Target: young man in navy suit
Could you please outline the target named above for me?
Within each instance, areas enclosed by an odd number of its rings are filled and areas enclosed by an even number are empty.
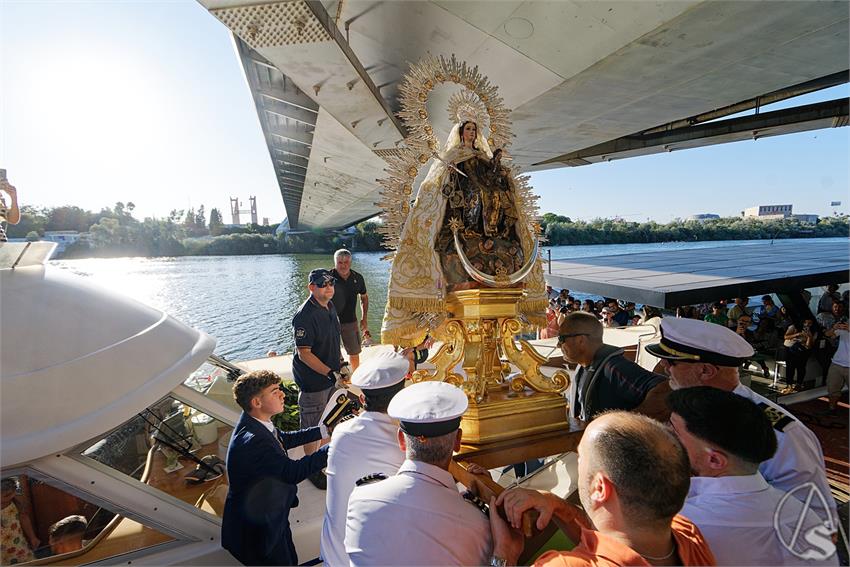
[[[271,417],[283,411],[285,396],[278,376],[271,371],[260,370],[239,377],[233,388],[234,398],[243,411],[234,429],[227,454],[227,469],[229,485],[222,521],[222,546],[244,565],[298,565],[298,560],[288,520],[290,509],[298,505],[297,484],[327,465],[327,444],[316,452],[297,460],[290,459],[286,449],[329,438],[327,428],[323,425],[292,432],[281,431],[272,424]]]

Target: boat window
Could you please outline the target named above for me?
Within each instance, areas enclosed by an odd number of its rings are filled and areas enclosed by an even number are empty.
[[[173,541],[174,538],[155,529],[106,509],[37,478],[24,474],[2,478],[2,549],[0,553],[4,565],[20,564],[37,565],[81,565]]]
[[[202,393],[206,394],[216,379],[221,375],[221,380],[226,380],[227,373],[224,369],[216,367],[208,362],[205,362],[184,381],[184,385]]]
[[[184,381],[184,385],[197,391],[214,401],[237,412],[241,412],[241,408],[236,404],[232,393],[233,383],[244,370],[212,354],[209,359],[194,372]],[[214,358],[217,362],[216,364],[210,363]]]
[[[99,462],[214,515],[221,516],[227,489],[224,461],[232,427],[203,413],[169,395],[138,414],[99,440],[91,444],[82,451],[81,455]]]

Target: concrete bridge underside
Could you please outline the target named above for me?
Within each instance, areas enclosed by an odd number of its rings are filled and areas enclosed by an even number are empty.
[[[794,92],[848,82],[850,3],[809,1],[725,2],[702,0],[651,3],[647,2],[434,1],[378,2],[370,0],[294,0],[256,4],[256,0],[201,0],[202,4],[231,29],[256,106],[292,228],[341,228],[377,214],[378,179],[404,133],[396,116],[398,87],[409,65],[426,54],[452,55],[477,66],[497,86],[512,114],[515,141],[509,148],[515,164],[528,171],[571,166],[820,128],[848,125],[847,99],[723,120],[716,118],[759,107]],[[428,104],[438,138],[444,139],[450,127],[444,111],[450,90],[433,92]]]

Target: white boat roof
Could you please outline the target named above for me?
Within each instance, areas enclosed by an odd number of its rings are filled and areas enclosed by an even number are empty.
[[[545,275],[547,283],[554,287],[593,293],[657,307],[667,308],[713,301],[725,298],[751,296],[773,293],[796,292],[804,288],[847,282],[850,271],[850,260],[847,253],[848,243],[812,239],[754,244],[744,244],[711,248],[660,251],[552,261],[551,272]]]
[[[2,443],[0,447],[0,467],[7,468],[53,453],[59,453],[111,430],[164,396],[188,377],[213,352],[214,338],[183,324],[162,312],[58,269],[37,264],[12,269],[0,269],[0,396]],[[15,244],[2,245],[7,253]]]

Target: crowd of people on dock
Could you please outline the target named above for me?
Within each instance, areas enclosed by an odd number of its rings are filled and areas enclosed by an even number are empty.
[[[647,306],[639,310],[634,302],[628,302],[610,298],[592,299],[588,298],[583,300],[572,296],[569,289],[556,290],[548,284],[546,290],[549,302],[546,312],[547,326],[539,331],[540,338],[554,338],[557,334],[558,326],[566,314],[581,311],[592,314],[600,320],[605,327],[620,327],[637,325],[648,319],[660,314],[660,310]]]
[[[771,295],[761,296],[759,305],[751,306],[749,297],[720,300],[712,303],[681,306],[669,312],[646,305],[638,307],[635,303],[609,298],[581,300],[573,296],[568,289],[556,290],[547,285],[550,303],[546,313],[547,326],[539,330],[539,338],[555,338],[558,334],[558,328],[568,314],[580,311],[595,315],[605,327],[620,327],[643,324],[653,318],[665,316],[701,320],[730,328],[752,345],[756,353],[749,362],[759,365],[765,378],[771,378],[767,358],[782,362],[785,369],[784,379],[786,386],[780,393],[788,394],[812,388],[815,384],[807,370],[810,360],[816,361],[827,383],[834,382],[830,390],[835,390],[835,384],[844,382],[850,361],[838,349],[841,332],[847,331],[848,317],[848,292],[839,295],[837,285],[830,285],[816,303],[815,316],[794,319],[784,305],[778,305]],[[804,298],[811,299],[805,289]]]

